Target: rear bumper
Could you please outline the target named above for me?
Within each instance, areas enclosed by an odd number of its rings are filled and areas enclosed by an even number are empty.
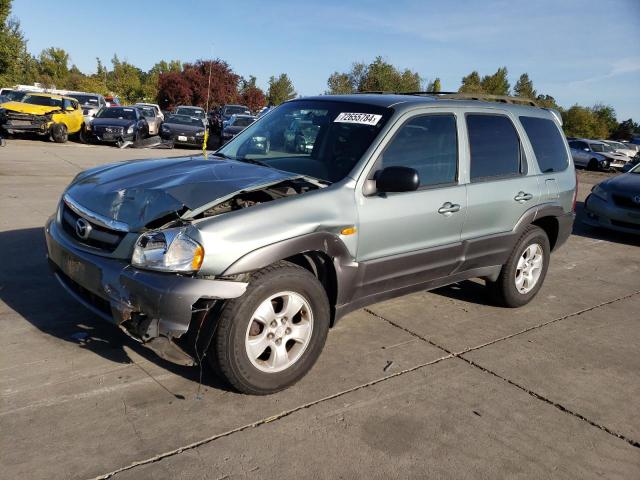
[[[229,299],[241,296],[247,288],[247,283],[222,280],[212,280],[141,270],[133,267],[124,261],[86,252],[77,248],[61,229],[52,216],[45,227],[48,260],[55,276],[62,285],[73,297],[100,317],[121,327],[137,340],[152,346],[154,339],[162,338],[170,340],[181,337],[188,329],[194,313],[194,306],[200,299]]]
[[[556,217],[558,221],[558,236],[556,242],[554,246],[554,250],[558,248],[564,244],[572,233],[574,221],[576,216],[574,212],[570,212],[563,215]]]

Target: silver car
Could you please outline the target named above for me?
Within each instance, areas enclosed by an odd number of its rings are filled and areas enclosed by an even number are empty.
[[[640,164],[638,164],[629,171],[623,174],[612,177],[594,186],[590,194],[585,201],[585,210],[586,216],[582,222],[591,226],[607,228],[627,233],[640,234]]]
[[[160,129],[163,122],[163,118],[159,116],[159,112],[155,108],[146,106],[142,106],[138,105],[138,109],[142,114],[146,120],[149,128],[148,134],[151,136],[160,134]]]
[[[65,190],[55,214],[47,222],[45,230],[49,261],[61,285],[81,303],[166,359],[191,366],[205,358],[241,393],[265,394],[285,389],[305,375],[319,357],[331,326],[347,313],[375,302],[468,279],[481,277],[495,300],[507,307],[522,307],[534,298],[545,280],[551,253],[569,237],[575,216],[576,174],[557,111],[516,104],[522,100],[508,98],[494,103],[454,96],[368,94],[314,97],[289,101],[257,120],[212,156],[146,160],[100,166],[80,173]],[[294,118],[318,127],[311,148],[289,152],[284,134]]]
[[[617,152],[609,145],[601,141],[585,139],[572,139],[569,144],[575,165],[583,167],[592,170],[602,170],[607,171],[613,169],[621,170],[630,159],[625,155]]]

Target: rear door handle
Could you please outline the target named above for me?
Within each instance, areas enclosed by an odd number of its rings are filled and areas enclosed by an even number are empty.
[[[442,207],[438,209],[438,213],[442,214],[447,216],[460,210],[460,205],[458,204],[452,204],[451,202],[447,202],[442,205]]]
[[[520,191],[514,198],[515,201],[522,202],[530,200],[533,198],[533,195],[529,193],[526,193],[522,191]]]

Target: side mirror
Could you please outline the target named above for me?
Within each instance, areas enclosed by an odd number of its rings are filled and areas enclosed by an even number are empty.
[[[381,193],[406,192],[417,190],[420,184],[418,172],[412,168],[401,166],[390,166],[376,173],[376,190]]]

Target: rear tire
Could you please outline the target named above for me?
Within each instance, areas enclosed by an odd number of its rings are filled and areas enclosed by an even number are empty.
[[[527,304],[534,298],[540,289],[546,276],[550,257],[550,244],[546,233],[540,228],[531,224],[525,231],[511,253],[507,262],[503,265],[497,281],[488,285],[494,298],[498,304],[511,308],[519,307]]]
[[[599,170],[598,169],[598,162],[596,159],[592,159],[588,162],[587,169],[593,171]]]
[[[59,123],[54,123],[51,128],[51,136],[55,143],[66,143],[68,140],[68,131],[66,125]]]
[[[265,395],[285,389],[298,381],[313,367],[323,348],[328,333],[330,318],[330,308],[325,290],[316,277],[303,268],[288,262],[280,261],[253,274],[246,292],[241,297],[227,301],[220,315],[211,350],[207,356],[217,370],[240,392],[257,395]]]

